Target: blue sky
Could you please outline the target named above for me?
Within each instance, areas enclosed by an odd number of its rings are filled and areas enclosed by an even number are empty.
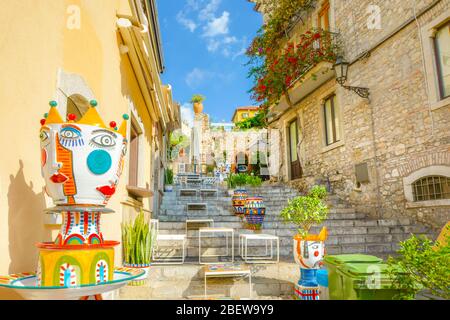
[[[247,78],[248,68],[244,65],[247,61],[245,51],[262,23],[262,16],[253,10],[254,5],[246,0],[157,0],[159,19],[163,45],[163,50],[166,70],[162,76],[162,82],[172,84],[174,99],[182,105],[184,117],[190,117],[188,110],[193,109],[189,102],[192,95],[198,93],[206,96],[204,112],[209,114],[213,122],[230,122],[234,109],[238,106],[253,105],[248,92],[252,85],[251,80]]]

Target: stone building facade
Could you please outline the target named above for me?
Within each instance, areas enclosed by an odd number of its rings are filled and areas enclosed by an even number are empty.
[[[450,97],[441,94],[439,83],[448,83],[450,63],[450,45],[436,53],[436,35],[439,31],[447,39],[450,28],[450,0],[392,1],[370,0],[320,0],[314,1],[314,8],[306,12],[288,32],[294,43],[297,36],[314,27],[324,27],[319,20],[327,6],[327,29],[338,34],[343,56],[349,64],[347,85],[365,87],[370,89],[370,99],[365,99],[337,84],[331,63],[321,62],[313,67],[302,82],[294,84],[288,91],[293,105],[288,105],[284,99],[270,110],[276,115],[271,119],[270,132],[276,132],[280,137],[281,144],[279,177],[302,190],[318,183],[327,183],[333,192],[361,211],[376,217],[409,216],[436,228],[441,228],[450,217]],[[326,117],[330,98],[333,104],[334,138],[329,144]],[[301,167],[300,175],[292,164],[291,157],[297,157]],[[264,1],[256,1],[255,9],[267,16],[264,12]],[[439,57],[446,61],[440,74],[437,66]],[[422,197],[425,189],[433,194]],[[291,141],[292,132],[296,132],[297,138]],[[431,180],[420,180],[428,176]]]

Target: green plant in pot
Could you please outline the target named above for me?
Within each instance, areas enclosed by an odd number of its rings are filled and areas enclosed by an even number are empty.
[[[164,188],[166,192],[172,192],[173,190],[173,180],[174,182],[173,175],[173,170],[171,169],[166,169],[165,172],[165,184]]]
[[[198,94],[194,94],[191,99],[191,103],[193,104],[194,109],[194,113],[197,114],[201,113],[203,110],[203,101],[206,99],[205,96]]]
[[[150,214],[146,214],[142,209],[134,219],[121,223],[123,254],[124,267],[143,269],[145,273],[140,277],[134,280],[131,284],[134,285],[140,285],[144,283],[147,278],[151,260],[151,255],[156,233],[150,222]]]
[[[327,192],[325,186],[314,186],[306,195],[297,197],[289,201],[287,206],[282,210],[280,214],[283,220],[297,225],[298,234],[294,236],[293,251],[295,261],[300,265],[301,277],[298,285],[305,287],[312,287],[317,285],[316,270],[321,267],[325,251],[325,241],[327,237],[327,230],[324,226],[319,234],[310,234],[310,230],[313,225],[320,225],[326,220],[329,210],[325,202]]]

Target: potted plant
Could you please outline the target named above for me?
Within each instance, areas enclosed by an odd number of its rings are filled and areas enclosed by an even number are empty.
[[[298,230],[298,234],[294,236],[294,244],[293,251],[295,260],[300,266],[301,277],[298,283],[300,287],[299,294],[302,299],[302,288],[318,287],[316,276],[317,269],[321,268],[325,250],[324,242],[327,237],[327,230],[324,226],[319,234],[310,234],[309,231],[313,225],[319,225],[327,218],[329,210],[325,202],[327,192],[325,186],[314,186],[307,195],[298,197],[288,201],[288,205],[282,210],[280,214],[283,220],[297,225]]]
[[[156,234],[150,224],[150,219],[148,214],[145,214],[143,210],[141,210],[134,220],[121,223],[123,251],[123,265],[128,268],[138,268],[145,271],[145,273],[130,283],[132,285],[140,285],[144,284],[148,276],[150,266],[152,249],[154,238]]]
[[[230,173],[226,179],[227,189],[227,191],[229,196],[233,196],[234,190],[236,187],[236,186],[232,177],[233,174]]]
[[[252,230],[261,230],[263,221],[265,216],[265,209],[264,201],[262,196],[255,196],[249,197],[246,200],[244,212],[244,217],[246,221],[245,228]],[[250,187],[253,192],[251,193],[255,193],[255,188],[259,187],[262,183],[262,179],[258,176],[245,174],[245,182],[246,186]]]
[[[203,110],[203,106],[202,102],[206,99],[205,96],[198,94],[194,94],[191,99],[191,103],[193,104],[194,109],[194,113],[197,114],[201,113]]]
[[[165,172],[165,184],[164,188],[166,192],[172,192],[173,190],[173,170],[171,169],[166,169]]]

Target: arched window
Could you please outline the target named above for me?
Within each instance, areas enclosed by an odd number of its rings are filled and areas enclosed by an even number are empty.
[[[76,119],[78,120],[85,114],[89,107],[89,102],[83,95],[77,94],[73,94],[68,97],[67,98],[67,110],[66,115],[70,114],[74,114],[76,115]]]
[[[450,199],[450,178],[443,176],[434,175],[436,176],[428,176],[421,178],[412,183],[413,199],[414,202],[431,200]]]

